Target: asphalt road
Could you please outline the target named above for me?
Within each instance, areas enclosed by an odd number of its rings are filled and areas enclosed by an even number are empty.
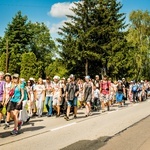
[[[138,123],[124,131],[118,134],[108,141],[105,146],[99,149],[100,150],[149,150],[150,148],[150,116],[145,119],[144,119]]]
[[[24,124],[21,130],[21,134],[14,136],[10,136],[10,132],[13,128],[13,125],[11,125],[11,128],[7,130],[3,130],[3,127],[0,127],[0,150],[5,150],[9,149],[14,150],[27,150],[25,149],[32,150],[60,150],[58,149],[67,150],[93,150],[104,149],[107,145],[116,150],[116,148],[113,148],[111,143],[115,138],[124,133],[134,125],[135,125],[144,118],[150,115],[150,100],[139,104],[129,104],[128,106],[121,108],[115,107],[111,108],[111,111],[103,113],[98,112],[94,112],[93,115],[86,118],[84,116],[84,109],[78,111],[78,119],[73,119],[67,122],[62,118],[64,117],[58,118],[53,117],[49,118],[45,117],[39,118],[33,118],[28,124]],[[126,148],[126,150],[128,145],[122,143],[122,150]],[[135,143],[130,146],[135,150],[138,146],[134,148]],[[143,127],[138,131],[143,131]],[[142,139],[139,136],[138,139]],[[150,132],[145,132],[149,134]],[[147,138],[145,135],[145,140]],[[147,144],[146,142],[143,146]],[[118,149],[117,143],[116,146]],[[146,129],[145,125],[144,129]],[[145,130],[148,131],[150,130]],[[137,138],[136,134],[135,135]]]

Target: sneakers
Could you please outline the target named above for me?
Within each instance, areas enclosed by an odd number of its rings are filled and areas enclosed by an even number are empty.
[[[15,129],[11,131],[10,134],[13,135],[17,135],[18,133],[19,132]]]
[[[10,127],[9,123],[5,123],[4,128],[4,130]]]
[[[65,116],[64,119],[66,119],[66,121],[69,121],[69,117]]]
[[[18,132],[20,130],[22,125],[23,125],[23,122],[22,121],[18,123]]]

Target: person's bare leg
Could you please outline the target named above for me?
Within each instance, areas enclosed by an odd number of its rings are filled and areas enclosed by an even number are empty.
[[[57,105],[57,114],[59,117],[60,113],[60,105]]]
[[[68,106],[67,109],[67,117],[69,117],[71,106]]]

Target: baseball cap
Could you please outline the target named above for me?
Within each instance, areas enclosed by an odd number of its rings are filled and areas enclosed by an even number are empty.
[[[15,74],[17,73],[13,74],[13,78],[19,78],[19,74]]]
[[[86,77],[85,75],[85,79],[88,79],[89,81],[90,77],[88,74]]]

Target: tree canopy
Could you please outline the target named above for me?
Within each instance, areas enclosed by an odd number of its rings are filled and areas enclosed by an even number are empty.
[[[16,14],[6,28],[4,37],[0,37],[0,70],[7,70],[11,73],[20,73],[21,77],[25,78],[26,80],[31,76],[36,78],[40,77],[44,78],[47,76],[52,76],[57,75],[64,77],[72,73],[79,77],[84,77],[85,75],[89,75],[93,77],[97,74],[102,76],[106,74],[114,79],[118,79],[122,77],[128,77],[128,79],[133,80],[150,79],[150,11],[135,10],[130,13],[129,20],[129,25],[126,25],[125,20],[125,14],[120,11],[122,7],[122,3],[115,0],[82,0],[75,3],[75,7],[71,9],[75,15],[67,15],[68,21],[65,22],[64,26],[60,27],[59,36],[57,39],[58,45],[54,41],[51,36],[49,28],[43,23],[35,22],[37,23],[32,23],[27,16],[23,16],[21,10]],[[7,55],[8,61],[6,58]]]

